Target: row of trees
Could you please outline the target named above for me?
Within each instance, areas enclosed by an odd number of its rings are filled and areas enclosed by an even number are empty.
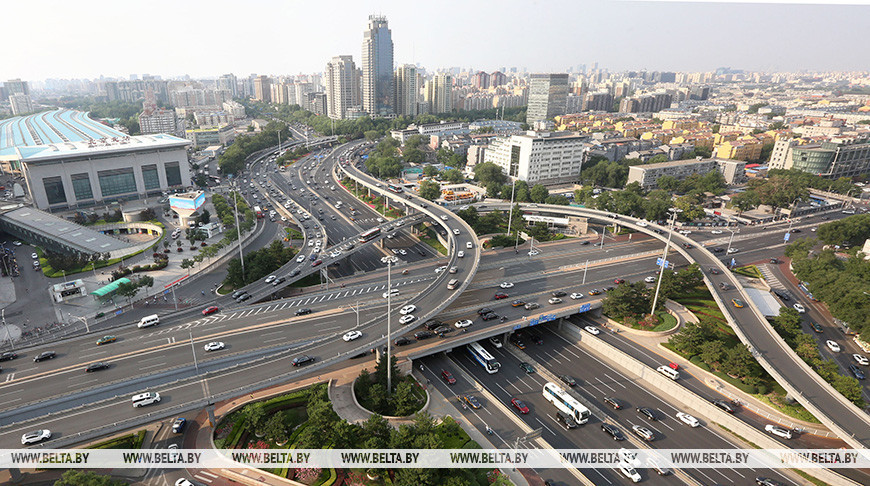
[[[775,209],[789,207],[797,201],[806,201],[809,197],[809,188],[813,188],[843,194],[856,191],[856,187],[849,178],[843,177],[834,181],[812,174],[795,169],[773,169],[768,172],[768,177],[764,179],[754,179],[749,182],[748,189],[744,192],[736,194],[732,199],[732,205],[742,212],[753,209],[761,205],[768,205]]]
[[[632,283],[626,282],[619,285],[608,293],[606,298],[602,302],[603,312],[608,316],[617,320],[629,318],[638,319],[650,313],[655,289],[646,286],[642,281]],[[692,264],[684,269],[677,272],[663,272],[656,312],[663,309],[665,301],[671,297],[689,292],[695,289],[703,283],[703,276],[698,264]]]
[[[101,253],[87,254],[44,251],[43,256],[46,260],[47,265],[56,271],[77,271],[91,264],[95,265],[106,264],[110,257],[110,253]]]
[[[212,202],[217,213],[217,216],[225,228],[235,228],[235,208],[238,207],[239,219],[239,223],[241,231],[246,232],[253,228],[255,222],[255,217],[252,211],[243,197],[234,191],[228,194],[229,200],[222,195],[216,193],[212,197]],[[232,234],[232,239],[238,238],[235,231],[229,231],[227,235]],[[232,201],[235,197],[235,202]]]
[[[802,320],[800,314],[792,308],[782,308],[779,315],[772,320],[773,327],[792,349],[824,379],[848,399],[860,407],[865,406],[862,394],[863,389],[857,379],[841,374],[839,367],[834,360],[824,359],[819,352],[817,340],[803,331],[801,324]]]
[[[562,195],[551,195],[546,187],[540,184],[529,187],[525,181],[519,180],[514,183],[509,183],[508,178],[499,166],[491,162],[477,164],[474,168],[475,179],[487,189],[487,197],[506,199],[511,199],[512,190],[514,202],[528,202],[566,205],[570,202]]]
[[[399,141],[391,137],[387,137],[380,141],[369,154],[365,162],[366,167],[370,173],[380,178],[389,178],[396,177],[401,173],[403,166],[401,157],[398,151]]]
[[[228,272],[223,284],[239,288],[265,277],[285,264],[295,257],[297,250],[291,247],[285,247],[281,241],[275,240],[267,247],[247,253],[245,257],[245,271],[242,272],[241,262],[237,257],[229,261]]]
[[[277,121],[270,121],[261,132],[254,134],[241,135],[237,137],[233,144],[222,154],[219,156],[218,163],[219,170],[224,174],[235,174],[243,170],[246,166],[245,162],[248,156],[255,152],[269,147],[278,145],[279,131],[281,140],[285,141],[290,139],[291,135],[289,128],[285,123]]]
[[[590,185],[602,187],[616,188],[623,187],[627,182],[629,167],[633,166],[667,162],[669,158],[662,153],[651,158],[646,162],[636,158],[625,158],[618,161],[611,161],[601,155],[593,155],[585,162],[581,175],[581,180],[584,185]],[[705,158],[711,157],[712,153],[710,149],[705,147],[698,147],[682,155],[681,160],[693,159],[698,156]]]
[[[366,369],[361,371],[354,385],[354,392],[362,405],[369,410],[381,415],[392,416],[408,416],[420,410],[422,404],[415,392],[416,382],[400,372],[397,365],[397,360],[395,356],[391,356],[392,388],[388,394],[386,359],[377,360],[373,374]]]

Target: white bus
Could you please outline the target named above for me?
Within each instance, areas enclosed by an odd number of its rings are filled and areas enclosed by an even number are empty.
[[[487,351],[479,344],[475,342],[467,345],[467,349],[475,360],[481,364],[488,373],[493,374],[497,372],[500,367],[500,363]]]
[[[567,393],[562,388],[551,382],[547,382],[543,388],[543,396],[555,406],[559,410],[569,415],[579,424],[585,424],[588,420],[590,416],[590,411]]]

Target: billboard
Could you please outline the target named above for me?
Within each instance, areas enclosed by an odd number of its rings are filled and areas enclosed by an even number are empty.
[[[201,192],[196,194],[189,194],[170,196],[169,200],[170,206],[173,210],[188,211],[196,211],[205,203],[205,194]]]

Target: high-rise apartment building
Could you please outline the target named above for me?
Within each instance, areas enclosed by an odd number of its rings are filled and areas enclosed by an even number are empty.
[[[238,84],[236,76],[233,74],[224,74],[219,77],[217,81],[217,88],[223,90],[229,90],[232,94],[232,98],[239,98],[239,93]]]
[[[453,85],[453,78],[450,74],[444,73],[438,73],[430,80],[425,83],[425,99],[429,108],[429,113],[447,113],[453,111],[453,95],[452,91]]]
[[[19,94],[30,95],[29,83],[20,79],[12,79],[5,82],[4,86],[9,96],[10,95]]]
[[[479,89],[488,89],[490,86],[490,74],[481,71],[473,75],[471,81],[472,85]]]
[[[12,113],[14,115],[20,115],[32,112],[34,111],[32,100],[29,94],[11,94],[8,98],[11,105]]]
[[[362,108],[372,116],[389,116],[395,113],[393,105],[394,93],[393,80],[393,44],[390,31],[386,17],[371,15],[369,19],[367,28],[364,32],[364,39],[362,45]]]
[[[412,64],[405,64],[397,67],[395,78],[395,113],[399,116],[407,116],[412,117],[418,115],[419,81],[418,68]]]
[[[349,109],[360,104],[359,89],[360,91],[359,74],[351,55],[334,56],[325,68],[326,88],[326,114],[333,119],[346,119]]]
[[[265,75],[258,75],[254,80],[254,98],[259,101],[270,103],[272,101],[271,96],[271,79]]]
[[[530,80],[529,101],[527,113],[527,123],[550,119],[556,116],[565,114],[566,107],[569,77],[567,73],[558,73],[554,74],[532,74]]]

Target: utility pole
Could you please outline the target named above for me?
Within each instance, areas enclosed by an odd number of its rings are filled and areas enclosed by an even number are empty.
[[[192,330],[190,333],[190,342],[194,361],[195,367],[195,373],[198,374],[198,364],[195,352],[194,341],[192,335]]]
[[[659,294],[662,279],[663,279],[664,270],[667,264],[667,256],[677,216],[682,210],[674,208],[671,208],[672,216],[671,223],[669,229],[668,238],[664,250],[658,279],[656,283],[656,289],[652,306],[651,314],[654,314]]]
[[[238,241],[240,258],[242,275],[242,281],[244,281],[244,272],[245,274],[244,261],[242,247],[242,242],[238,215],[237,202],[238,191],[232,192],[234,204],[235,223],[236,223]]]
[[[516,179],[514,179],[512,185],[511,200],[509,210],[509,216],[508,227],[507,231],[506,236],[509,235],[511,229],[512,221],[512,215],[514,203],[515,187]]]

